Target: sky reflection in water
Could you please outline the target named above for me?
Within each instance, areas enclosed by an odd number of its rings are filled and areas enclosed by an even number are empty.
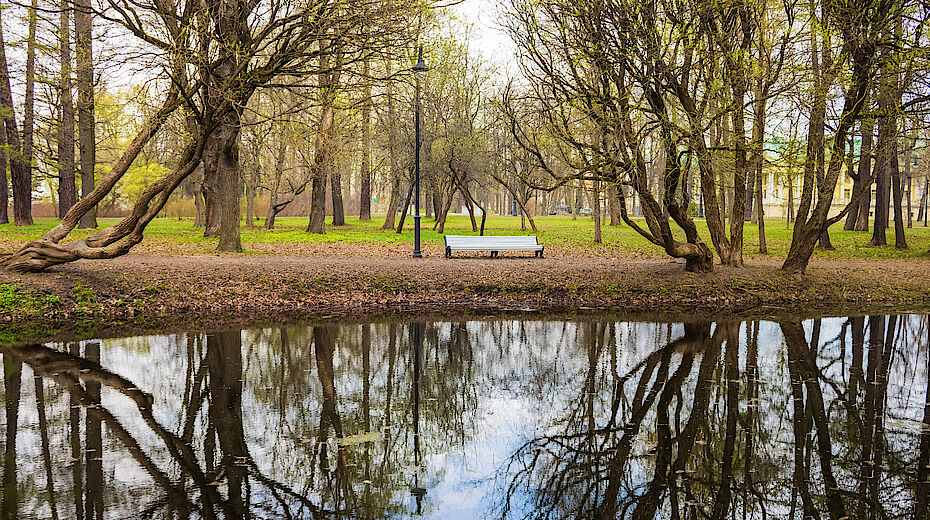
[[[658,323],[591,321],[500,321],[352,324],[154,336],[4,348],[2,518],[411,518],[524,518],[802,518],[926,518],[930,496],[930,406],[928,396],[928,319],[922,315],[779,322]]]

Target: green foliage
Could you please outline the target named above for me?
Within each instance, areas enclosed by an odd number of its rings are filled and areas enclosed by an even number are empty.
[[[121,182],[121,195],[128,204],[133,204],[149,185],[168,174],[170,170],[161,164],[155,163],[151,163],[139,166],[134,166],[127,170]]]
[[[11,283],[0,284],[0,313],[7,315],[18,316],[32,316],[41,314],[45,310],[52,308],[58,305],[61,302],[57,296],[36,291],[31,291],[22,289]]]
[[[96,298],[92,290],[79,284],[72,288],[72,296],[77,304],[75,311],[79,313],[85,313],[99,308]]]

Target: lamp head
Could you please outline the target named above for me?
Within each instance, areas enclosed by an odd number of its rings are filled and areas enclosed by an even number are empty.
[[[421,45],[418,49],[418,57],[417,61],[412,70],[419,78],[424,78],[426,73],[429,69],[426,65],[423,56],[423,50]]]

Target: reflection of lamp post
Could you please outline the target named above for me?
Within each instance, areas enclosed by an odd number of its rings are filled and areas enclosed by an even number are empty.
[[[428,68],[423,59],[423,53],[422,46],[418,47],[418,58],[416,63],[412,70],[416,77],[415,104],[415,200],[414,233],[415,247],[413,253],[413,258],[421,258],[420,229],[420,146],[421,139],[420,134],[420,84],[421,78],[424,78]]]
[[[413,323],[412,328],[414,351],[413,401],[414,437],[415,466],[414,483],[410,490],[411,495],[416,499],[416,515],[422,514],[422,501],[427,492],[425,488],[419,487],[418,478],[420,463],[419,415],[419,392],[420,370],[420,353],[422,342],[421,323]]]

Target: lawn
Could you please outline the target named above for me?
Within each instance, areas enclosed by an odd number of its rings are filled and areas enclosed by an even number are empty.
[[[287,253],[286,244],[333,243],[413,243],[412,219],[408,219],[404,234],[381,230],[383,216],[377,216],[371,221],[361,221],[355,217],[348,217],[346,226],[334,227],[329,224],[325,235],[308,234],[304,231],[308,220],[304,217],[277,218],[275,230],[242,228],[242,242],[246,252],[256,253],[256,244],[262,244],[261,252]],[[536,218],[539,241],[548,247],[583,256],[632,256],[663,257],[663,252],[626,226],[603,226],[603,244],[593,244],[593,222],[588,216],[574,220],[565,216],[545,216]],[[828,258],[913,258],[925,255],[930,248],[930,230],[919,225],[905,231],[910,249],[906,251],[896,250],[893,246],[867,247],[872,233],[843,231],[840,223],[831,228],[831,238],[836,249],[832,251],[816,250],[814,256]],[[181,254],[192,252],[206,253],[215,250],[216,239],[204,238],[201,229],[195,228],[191,219],[160,218],[152,222],[145,231],[145,245],[154,251]],[[18,227],[11,224],[0,225],[0,254],[10,254],[25,241],[39,237],[57,223],[57,218],[40,218],[34,226]],[[792,233],[782,220],[768,220],[765,227],[770,256],[785,257]],[[526,234],[531,232],[522,230],[519,217],[492,216],[487,219],[486,235]],[[448,234],[473,234],[468,216],[452,215],[445,226]],[[745,254],[750,257],[756,253],[758,246],[757,226],[747,223],[745,227]],[[433,219],[423,218],[423,243],[442,243],[442,235],[432,230]],[[710,237],[704,222],[698,221],[701,237],[710,244]],[[71,234],[74,239],[88,236],[94,230],[76,230]],[[118,219],[100,218],[100,226],[113,225]],[[893,227],[886,233],[890,242],[894,241]],[[284,247],[269,247],[278,244]]]

